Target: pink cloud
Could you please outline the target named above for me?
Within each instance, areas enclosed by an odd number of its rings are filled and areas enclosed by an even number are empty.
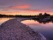
[[[30,5],[26,4],[25,5],[21,5],[17,6],[19,5],[11,6],[8,8],[15,9],[26,9],[30,8]]]
[[[46,12],[46,10],[34,9],[23,9],[23,10],[31,12]]]

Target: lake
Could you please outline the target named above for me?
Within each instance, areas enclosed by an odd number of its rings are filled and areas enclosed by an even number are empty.
[[[39,32],[45,36],[48,40],[53,40],[53,23],[51,22],[45,24],[41,23],[37,22],[39,21],[33,20],[25,20],[20,22],[27,25],[30,27],[35,31]],[[13,18],[0,18],[0,25],[6,21],[11,19]]]

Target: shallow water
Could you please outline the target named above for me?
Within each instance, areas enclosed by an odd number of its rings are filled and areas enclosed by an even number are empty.
[[[53,23],[51,22],[45,24],[37,22],[38,21],[30,20],[26,20],[21,22],[29,26],[35,31],[37,31],[43,34],[47,39],[52,40],[53,40]]]
[[[30,20],[25,20],[20,22],[29,26],[35,31],[37,31],[41,33],[50,40],[53,40],[53,23],[50,22],[45,24],[37,22],[38,21]],[[11,18],[0,18],[0,25],[6,21],[10,19],[13,19]]]
[[[11,18],[0,18],[0,25],[8,20],[13,19]]]

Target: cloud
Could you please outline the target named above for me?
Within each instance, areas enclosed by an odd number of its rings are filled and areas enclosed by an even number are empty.
[[[34,12],[46,12],[46,10],[34,9],[22,9],[23,11]]]
[[[34,12],[53,12],[53,10],[50,8],[46,8],[48,9],[22,9],[24,10]]]
[[[34,12],[45,12],[45,10],[35,9],[31,9],[32,6],[27,4],[23,4],[25,5],[20,5],[10,6],[5,9],[6,10],[10,9],[17,10],[23,11]]]
[[[30,5],[26,4],[24,5],[20,5],[19,6],[17,5],[8,7],[11,9],[26,9],[30,8]]]
[[[43,10],[35,9],[29,9],[26,11],[37,12],[41,11]]]
[[[48,9],[34,9],[36,8],[33,9],[31,5],[27,4],[21,4],[23,5],[18,5],[8,6],[8,7],[3,9],[2,11],[20,11],[31,12],[51,12],[48,7]]]

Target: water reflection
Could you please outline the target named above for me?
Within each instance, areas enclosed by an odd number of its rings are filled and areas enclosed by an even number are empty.
[[[50,40],[53,40],[53,23],[50,22],[45,24],[37,22],[38,21],[30,20],[24,20],[26,21],[22,21],[22,23],[27,25],[31,27],[34,31],[37,31],[41,33]]]
[[[0,25],[10,19],[13,19],[11,18],[0,18]]]
[[[26,21],[22,21],[22,23],[28,25],[35,30],[39,31],[43,30],[41,31],[45,31],[46,29],[46,31],[51,30],[53,30],[53,23],[49,22],[51,23],[42,24],[44,23],[41,24],[36,21],[32,20],[24,20]]]

